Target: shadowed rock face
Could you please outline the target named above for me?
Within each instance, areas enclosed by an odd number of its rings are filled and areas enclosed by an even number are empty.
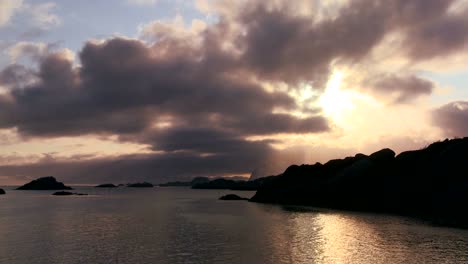
[[[384,149],[368,156],[361,154],[343,159],[332,160],[324,164],[317,163],[313,165],[290,166],[283,174],[264,184],[250,200],[257,202],[305,205],[343,209],[393,213],[435,219],[442,224],[468,227],[468,214],[465,210],[468,199],[468,138],[462,138],[433,143],[425,149],[404,152],[396,157],[394,152],[389,149]]]
[[[248,198],[244,198],[239,196],[235,194],[228,194],[226,195],[225,195],[219,198],[219,200],[249,200]]]
[[[63,183],[57,181],[54,177],[50,176],[46,177],[43,177],[32,181],[22,186],[17,188],[17,190],[72,190],[72,188],[64,185]]]
[[[0,189],[0,195],[3,195],[7,193],[2,189]]]

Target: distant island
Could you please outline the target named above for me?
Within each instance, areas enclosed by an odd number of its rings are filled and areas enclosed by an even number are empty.
[[[207,182],[201,183],[196,184],[191,187],[194,189],[215,189],[238,190],[249,190],[253,191],[258,190],[264,183],[268,182],[274,178],[274,176],[270,176],[266,177],[260,178],[248,181],[244,180],[234,180],[223,178],[215,179]]]
[[[141,182],[143,183],[131,183],[127,184],[127,187],[140,188],[151,188],[155,186],[151,183],[145,182]]]
[[[70,196],[74,195],[79,196],[86,196],[89,194],[80,193],[76,193],[64,191],[59,191],[54,193],[51,195],[58,196]]]
[[[24,185],[17,188],[17,190],[73,190],[70,186],[65,186],[62,182],[58,182],[55,178],[51,176],[46,176],[48,177],[42,177],[32,181]]]
[[[161,187],[190,187],[198,184],[205,183],[210,181],[208,177],[196,177],[189,181],[179,181],[169,182],[161,184],[158,185]]]
[[[199,177],[195,178],[191,181],[184,182],[180,181],[170,182],[158,185],[161,187],[190,187],[193,189],[212,189],[235,190],[249,190],[254,191],[258,189],[261,185],[270,180],[272,176],[250,180],[236,180],[229,178],[222,178],[210,179],[207,177]]]
[[[242,200],[250,200],[247,198],[241,197],[235,194],[229,194],[222,196],[218,199],[221,200],[233,201]]]
[[[395,152],[390,149],[384,149],[369,155],[360,154],[342,159],[331,160],[325,164],[317,163],[313,165],[290,166],[279,176],[273,177],[262,185],[251,199],[252,202],[281,204],[302,205],[351,210],[389,213],[410,216],[421,217],[439,224],[463,227],[468,227],[468,214],[466,210],[468,203],[468,138],[436,142],[423,149],[404,152],[395,157]]]
[[[107,183],[105,184],[100,184],[94,187],[97,188],[115,188],[119,187],[111,183]]]

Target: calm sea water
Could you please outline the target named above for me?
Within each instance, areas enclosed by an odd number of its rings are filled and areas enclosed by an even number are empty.
[[[89,196],[53,197],[50,192],[32,191],[15,191],[7,189],[8,194],[0,197],[0,263],[132,263],[289,263],[468,263],[468,231],[463,230],[430,226],[415,220],[390,216],[330,211],[314,211],[310,209],[258,204],[241,201],[218,201],[217,197],[233,191],[203,190],[193,190],[186,188],[120,189],[99,189],[82,187],[76,191],[93,194]],[[234,192],[247,197],[253,196],[253,192]]]

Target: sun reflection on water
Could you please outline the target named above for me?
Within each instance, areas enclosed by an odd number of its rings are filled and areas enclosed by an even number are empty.
[[[352,213],[348,214],[329,212],[292,212],[285,225],[289,234],[284,234],[285,241],[289,240],[290,244],[281,246],[290,256],[291,263],[369,263],[408,263],[408,259],[413,263],[438,263],[446,250],[452,246],[441,242],[436,237],[459,236],[447,229],[439,229],[419,223],[414,220],[391,216]],[[454,241],[458,239],[453,237]]]

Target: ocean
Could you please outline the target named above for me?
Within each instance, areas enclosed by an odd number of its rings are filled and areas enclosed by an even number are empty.
[[[222,201],[217,198],[232,192],[244,197],[250,197],[255,193],[245,191],[195,190],[181,187],[155,188],[126,188],[104,189],[89,187],[77,187],[76,192],[91,194],[87,196],[56,197],[51,195],[52,191],[18,191],[5,187],[7,194],[0,197],[0,263],[10,264],[37,263],[51,264],[82,263],[160,263],[164,264],[191,263],[255,264],[272,263],[468,263],[468,230],[433,226],[416,219],[378,214],[358,213],[301,207],[258,204],[245,201]]]

